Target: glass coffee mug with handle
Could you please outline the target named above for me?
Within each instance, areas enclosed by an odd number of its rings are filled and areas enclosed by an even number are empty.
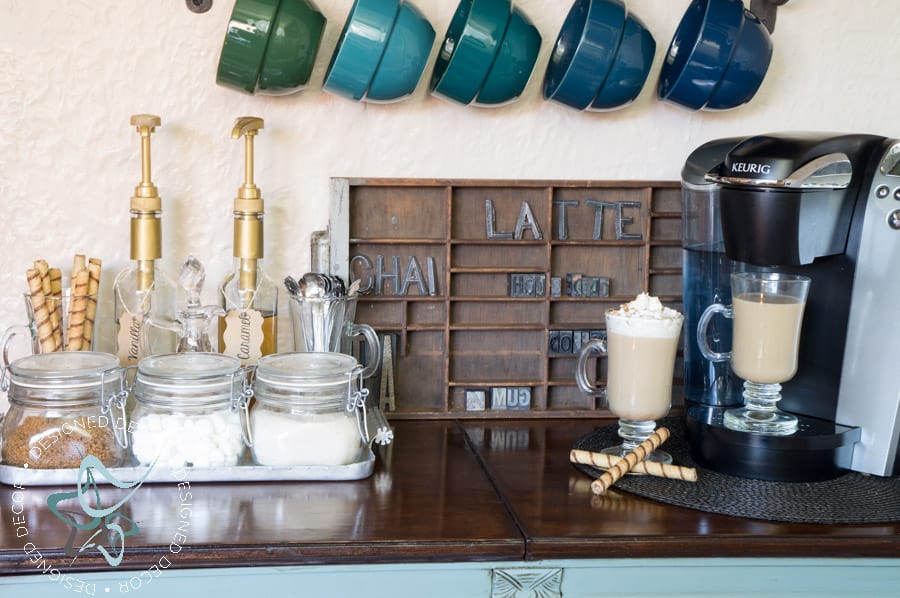
[[[607,340],[592,340],[581,348],[576,368],[576,383],[582,391],[594,397],[606,398],[610,412],[618,418],[618,435],[623,440],[622,444],[607,448],[600,452],[620,457],[633,450],[654,432],[657,420],[666,416],[671,408],[673,374],[683,316],[674,309],[663,307],[657,298],[642,293],[631,303],[605,311]],[[588,361],[596,354],[607,355],[607,385],[601,389],[590,382],[588,375]],[[646,460],[662,463],[672,463],[671,455],[657,448]]]
[[[798,423],[796,416],[779,410],[776,403],[781,399],[781,383],[791,380],[797,372],[800,335],[804,310],[810,282],[808,277],[790,274],[741,272],[731,274],[732,306],[728,307],[718,303],[708,306],[698,322],[697,339],[700,350],[706,359],[715,362],[730,361],[732,369],[738,377],[744,379],[744,407],[726,410],[723,423],[728,429],[772,435],[790,435],[797,431]],[[733,320],[733,344],[731,352],[720,353],[711,350],[707,337],[707,328],[713,317],[718,314]]]
[[[4,368],[8,367],[14,338],[19,337],[26,340],[31,354],[40,354],[61,351],[92,351],[94,343],[94,328],[98,295],[94,293],[76,294],[70,289],[63,289],[57,294],[24,294],[27,324],[8,327],[0,340],[0,347]]]
[[[377,372],[381,361],[381,346],[376,333],[370,325],[354,323],[357,301],[357,296],[325,297],[309,297],[291,296],[289,301],[294,347],[295,352],[332,352],[350,354],[350,346],[352,337],[362,336],[366,349],[366,363],[362,373],[363,378],[369,378]]]

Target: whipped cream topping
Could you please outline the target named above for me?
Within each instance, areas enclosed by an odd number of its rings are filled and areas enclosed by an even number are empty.
[[[638,336],[672,337],[677,336],[680,332],[683,319],[683,315],[676,310],[663,305],[658,298],[642,292],[632,301],[615,308],[607,310],[607,330],[614,333]]]

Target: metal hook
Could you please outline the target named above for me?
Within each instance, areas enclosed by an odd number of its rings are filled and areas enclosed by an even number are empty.
[[[201,14],[209,11],[213,4],[213,0],[185,0],[187,8],[194,13]]]
[[[750,10],[760,21],[766,28],[771,35],[774,31],[776,18],[777,7],[786,4],[789,0],[751,0],[750,5]]]

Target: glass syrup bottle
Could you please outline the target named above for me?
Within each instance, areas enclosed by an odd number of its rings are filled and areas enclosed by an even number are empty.
[[[191,255],[184,262],[178,277],[179,295],[183,295],[184,302],[179,299],[178,303],[182,306],[176,318],[178,339],[176,352],[212,352],[213,348],[208,332],[212,325],[218,322],[219,318],[225,316],[225,311],[218,305],[203,306],[200,297],[206,274],[202,263]]]
[[[176,336],[171,327],[175,313],[175,287],[162,271],[158,263],[162,256],[161,227],[162,206],[158,191],[151,178],[150,139],[152,134],[161,123],[160,117],[147,114],[138,114],[131,117],[130,124],[136,128],[141,140],[142,181],[136,187],[130,203],[130,255],[132,262],[117,275],[114,284],[116,335],[116,353],[123,365],[134,365],[145,355],[174,352]]]
[[[264,205],[259,188],[254,183],[254,138],[264,126],[263,119],[256,117],[241,117],[236,120],[232,132],[232,139],[245,138],[245,179],[234,202],[234,230],[233,243],[234,267],[231,273],[226,276],[219,289],[220,302],[226,313],[225,317],[220,320],[219,335],[219,352],[239,358],[243,365],[255,364],[260,357],[277,352],[277,307],[278,287],[265,273],[262,266],[263,252],[263,225]]]

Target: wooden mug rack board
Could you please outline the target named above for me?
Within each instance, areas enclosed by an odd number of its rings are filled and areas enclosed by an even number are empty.
[[[380,179],[333,179],[327,262],[332,271],[352,280],[359,279],[362,290],[355,321],[372,325],[386,349],[381,374],[368,382],[371,395],[390,418],[561,418],[610,416],[602,401],[580,392],[574,381],[579,347],[591,338],[604,336],[604,310],[629,301],[644,290],[660,298],[666,305],[682,311],[681,194],[679,183],[667,181],[532,181]],[[683,407],[680,352],[673,385],[673,413]],[[599,383],[605,379],[605,358],[591,361]]]

